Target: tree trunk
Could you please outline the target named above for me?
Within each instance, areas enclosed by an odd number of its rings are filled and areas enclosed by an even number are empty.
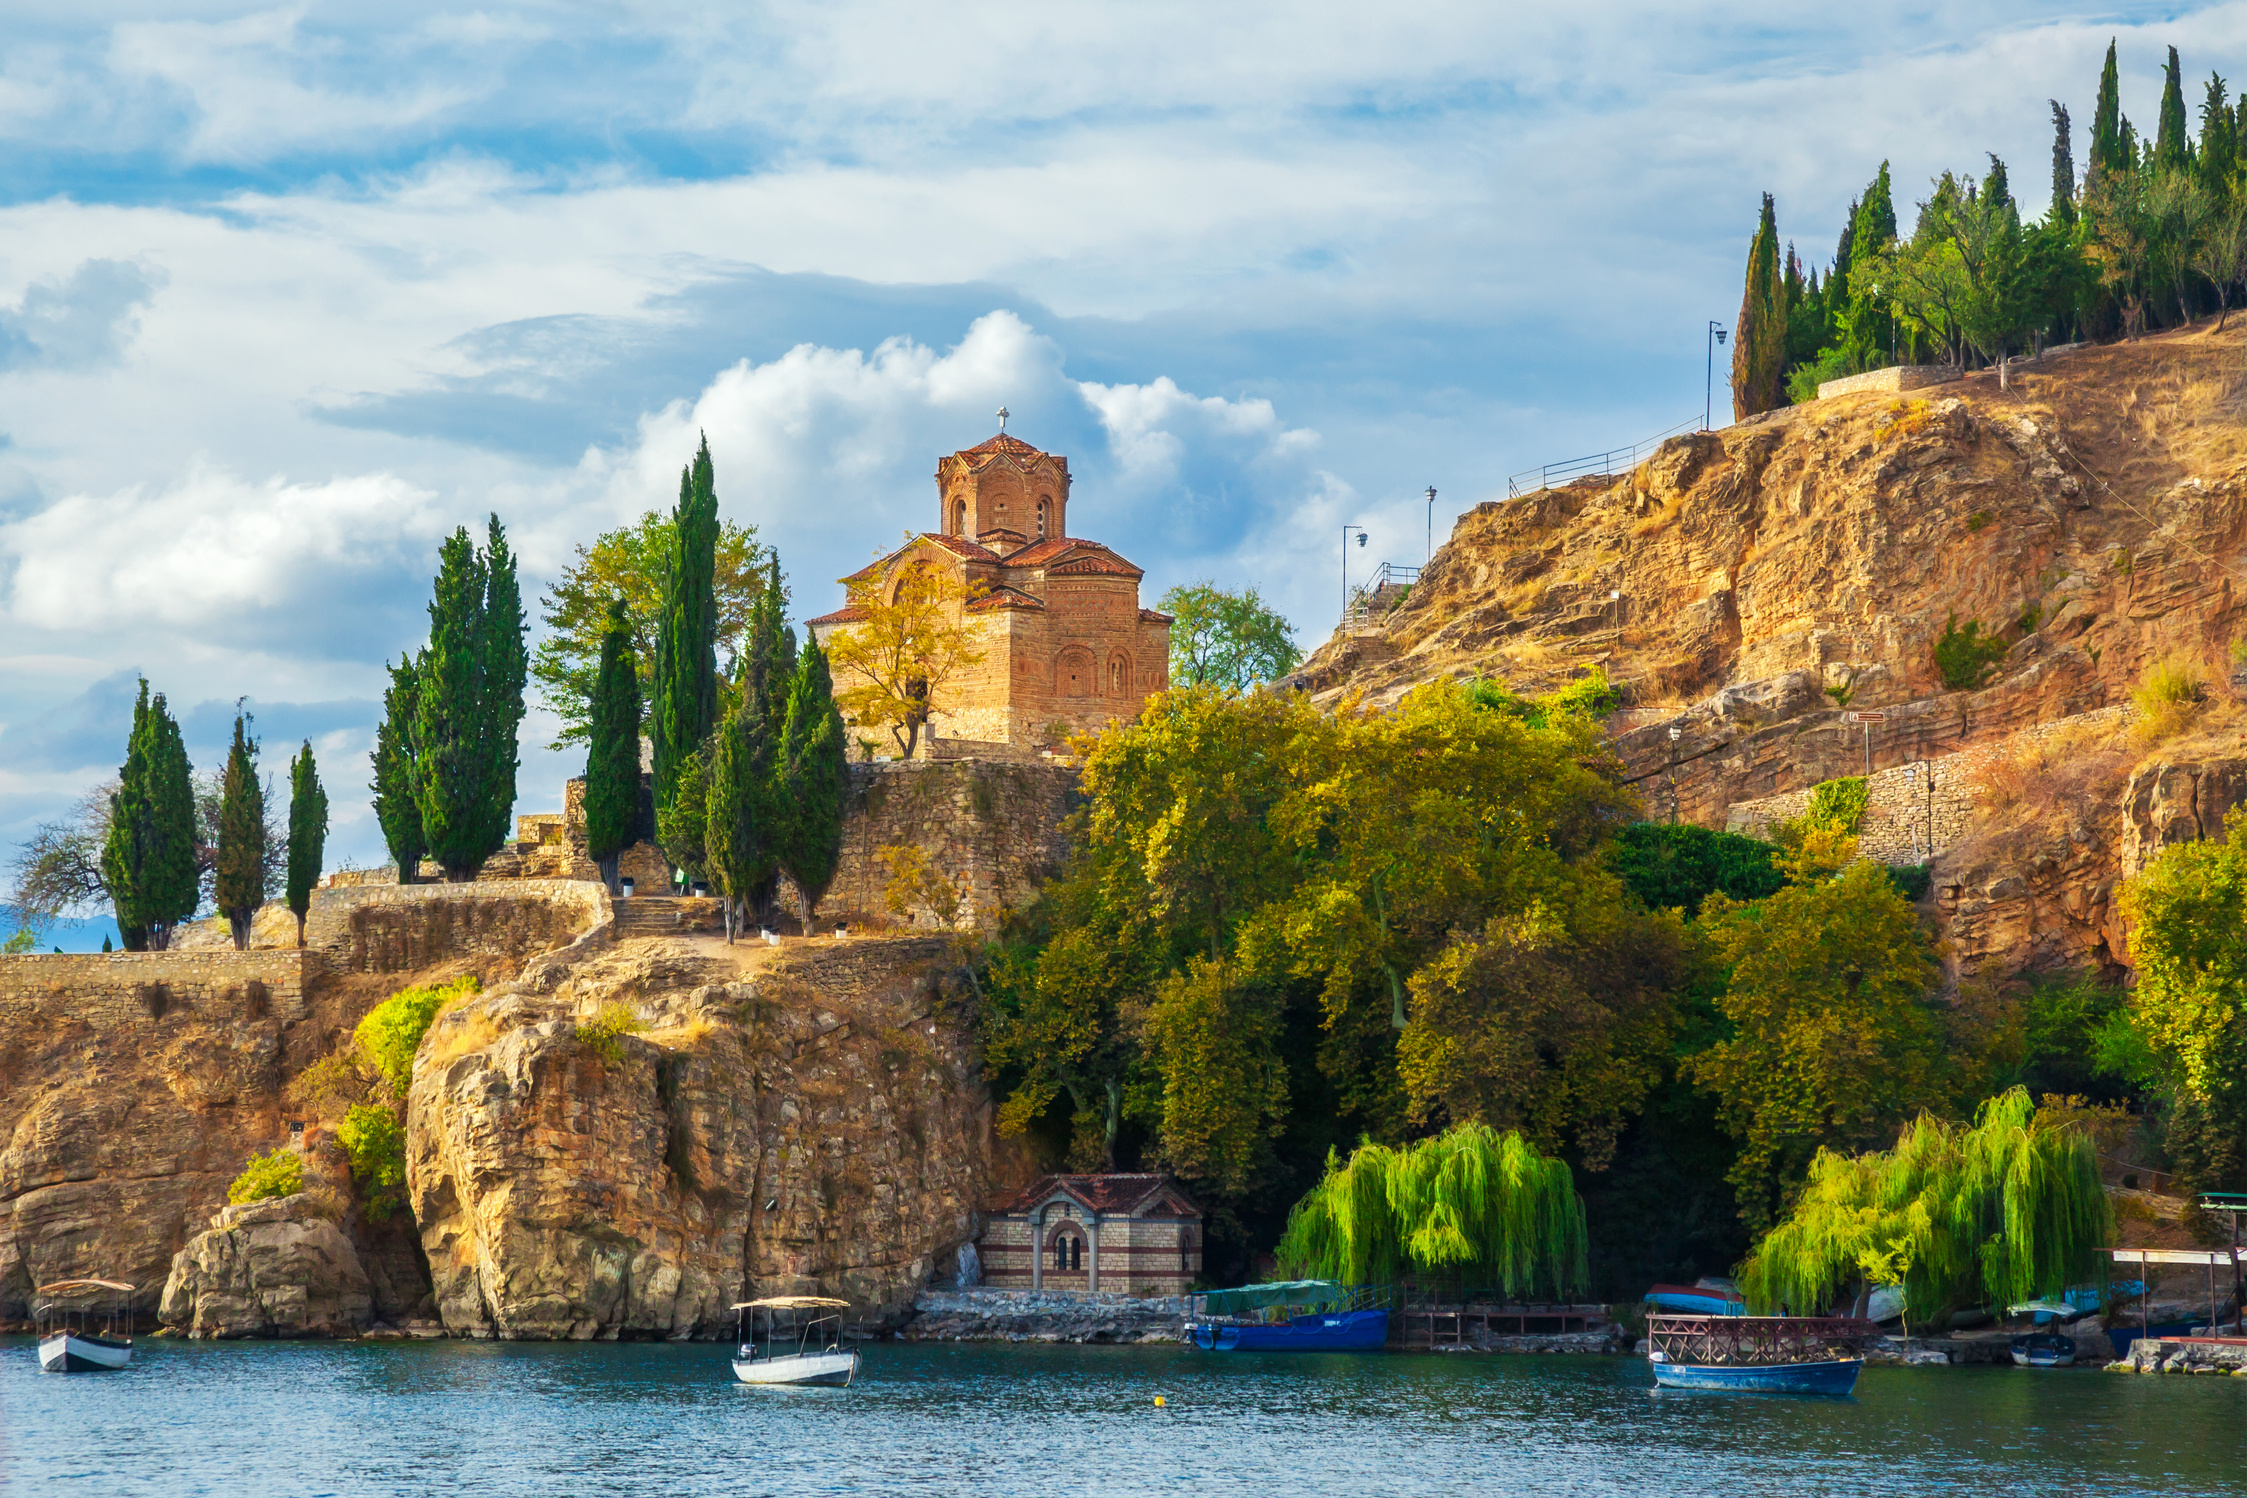
[[[225,911],[236,951],[249,951],[253,911],[240,908]]]
[[[619,887],[618,882],[620,853],[613,852],[596,860],[600,877],[612,897],[617,895]]]
[[[297,932],[296,945],[301,951],[305,946],[305,923],[306,917],[304,912],[294,912],[295,916]]]

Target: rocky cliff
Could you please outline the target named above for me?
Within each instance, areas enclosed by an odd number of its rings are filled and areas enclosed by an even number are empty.
[[[777,949],[660,938],[556,956],[527,968],[521,980],[443,1014],[416,1056],[407,1158],[414,1209],[446,1329],[456,1335],[543,1339],[722,1335],[732,1302],[761,1293],[834,1293],[875,1316],[899,1310],[975,1230],[974,1208],[985,1182],[988,1117],[966,1033],[944,997],[944,940],[795,941]]]
[[[2238,702],[2247,684],[2230,651],[2247,633],[2247,419],[2247,327],[2073,351],[2017,372],[2006,391],[1987,373],[1911,395],[1847,395],[1671,441],[1634,472],[1480,506],[1461,519],[1408,595],[1382,618],[1337,632],[1296,677],[1321,700],[1391,701],[1414,683],[1444,676],[1491,676],[1529,694],[1552,689],[1598,665],[1618,687],[1613,743],[1654,812],[1724,827],[1749,806],[1840,776],[1974,754],[1975,773],[1954,776],[1964,816],[1923,815],[1916,858],[1935,848],[1932,909],[1954,970],[2122,963],[2127,951],[2111,902],[2116,883],[2165,843],[2212,832],[2243,795]],[[2152,664],[2182,662],[2205,683],[2207,700],[2179,736],[2156,744],[2119,712]],[[1978,690],[1948,690],[1936,669],[1935,643],[1955,620],[1999,636],[2007,648]],[[2081,719],[2073,751],[2054,755],[2029,740]],[[1868,738],[1846,711],[1883,710]]]

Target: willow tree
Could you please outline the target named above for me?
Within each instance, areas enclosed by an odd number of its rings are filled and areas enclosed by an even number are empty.
[[[1760,1311],[1782,1306],[1807,1313],[1856,1295],[1868,1283],[1897,1283],[1904,1293],[1906,1316],[1925,1324],[1940,1324],[1953,1310],[1986,1304],[2002,1306],[2056,1294],[2091,1277],[2114,1228],[2092,1141],[2077,1122],[2036,1109],[2023,1087],[1982,1103],[1970,1128],[1923,1114],[1903,1131],[1894,1149],[1850,1155],[1821,1150],[1791,1214],[1759,1242],[1741,1274],[1742,1292]]]
[[[1540,1154],[1518,1134],[1463,1124],[1400,1149],[1363,1144],[1346,1163],[1330,1154],[1326,1176],[1292,1209],[1278,1252],[1287,1272],[1354,1283],[1382,1282],[1415,1274],[1502,1288],[1509,1294],[1541,1290],[1560,1296],[1580,1287],[1588,1277],[1584,1213],[1566,1163]]]

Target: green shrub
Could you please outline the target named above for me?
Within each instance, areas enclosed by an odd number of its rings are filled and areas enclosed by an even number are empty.
[[[2166,659],[2149,666],[2130,695],[2140,718],[2133,730],[2133,738],[2142,748],[2182,732],[2200,711],[2207,697],[2207,683],[2189,663]]]
[[[1822,783],[1813,789],[1803,820],[1807,824],[1851,835],[1857,834],[1869,801],[1869,790],[1864,777],[1844,777]]]
[[[1821,384],[1859,373],[1845,350],[1838,346],[1829,346],[1820,350],[1811,362],[1798,365],[1787,374],[1787,390],[1790,402],[1796,405],[1806,404],[1818,398],[1818,388]]]
[[[1752,838],[1696,826],[1644,822],[1622,827],[1608,856],[1609,867],[1649,909],[1681,908],[1693,916],[1709,894],[1719,892],[1735,900],[1757,900],[1777,892],[1786,881],[1773,862],[1774,845]]]
[[[1969,690],[1978,688],[1986,683],[2010,647],[1997,635],[1983,635],[1978,621],[1968,621],[1962,628],[1952,613],[1934,648],[1936,666],[1943,685],[1950,690]]]
[[[1973,512],[1967,519],[1966,526],[1970,533],[1977,533],[1994,522],[1994,514],[1986,510]]]
[[[1887,871],[1891,882],[1902,897],[1909,902],[1915,903],[1924,898],[1931,886],[1931,868],[1927,863],[1902,866],[1890,866]]]
[[[478,978],[469,975],[442,986],[406,988],[375,1007],[360,1022],[354,1034],[372,1064],[389,1081],[395,1094],[402,1099],[410,1088],[413,1059],[421,1041],[437,1015],[452,1004],[481,990]]]
[[[1617,704],[1617,695],[1603,667],[1595,664],[1583,675],[1540,700],[1549,711],[1598,718],[1613,712]]]
[[[345,1151],[353,1180],[361,1191],[367,1217],[375,1222],[387,1219],[402,1202],[405,1183],[404,1130],[395,1112],[382,1105],[354,1104],[336,1130],[336,1139]]]
[[[235,1204],[293,1195],[302,1190],[303,1161],[300,1155],[285,1147],[278,1147],[267,1153],[251,1157],[244,1170],[228,1188],[227,1201]]]
[[[613,1002],[602,1006],[591,1020],[576,1028],[576,1039],[609,1065],[619,1065],[623,1059],[622,1035],[644,1032],[648,1025],[629,1005]]]

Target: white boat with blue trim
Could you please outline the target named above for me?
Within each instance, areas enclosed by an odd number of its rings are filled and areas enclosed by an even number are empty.
[[[132,1356],[130,1284],[99,1279],[72,1279],[37,1287],[34,1317],[42,1372],[73,1373],[116,1371],[128,1366]]]
[[[731,1368],[742,1383],[757,1385],[848,1387],[861,1363],[859,1349],[841,1345],[841,1316],[833,1313],[849,1308],[846,1300],[812,1296],[783,1296],[736,1303],[738,1353]]]

